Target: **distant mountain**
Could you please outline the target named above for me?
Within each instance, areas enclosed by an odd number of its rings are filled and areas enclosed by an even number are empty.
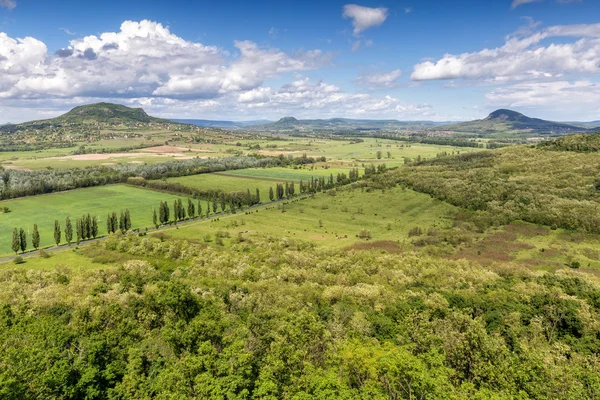
[[[220,128],[229,129],[236,128],[240,128],[257,125],[262,125],[272,123],[272,121],[268,120],[262,120],[240,121],[224,121],[214,120],[192,119],[172,119],[170,120],[179,123],[190,124],[203,127]]]
[[[448,123],[447,122],[417,121],[379,120],[337,118],[327,119],[314,119],[300,120],[293,117],[285,117],[274,123],[246,127],[250,130],[275,131],[312,132],[335,132],[346,131],[350,132],[355,131],[389,131],[413,129],[425,129]]]
[[[99,103],[86,105],[75,107],[70,111],[58,117],[50,119],[28,122],[17,125],[18,127],[39,126],[46,126],[50,125],[59,126],[70,124],[126,124],[149,123],[164,123],[170,121],[149,116],[142,108],[131,108],[120,104],[106,103]]]
[[[471,133],[524,133],[547,134],[555,133],[562,134],[567,134],[577,132],[584,132],[595,129],[588,127],[583,127],[572,124],[544,120],[536,118],[532,118],[515,111],[504,109],[500,109],[493,112],[487,117],[483,119],[437,127],[436,130],[444,130]]]
[[[588,127],[600,127],[600,120],[595,121],[583,122],[579,121],[569,122],[564,122],[566,123],[577,126]]]

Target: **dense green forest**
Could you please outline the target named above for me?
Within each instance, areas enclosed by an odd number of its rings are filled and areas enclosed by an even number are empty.
[[[5,270],[0,273],[0,344],[3,354],[0,366],[0,397],[7,399],[42,398],[80,399],[175,398],[279,399],[338,398],[354,399],[517,398],[591,399],[600,397],[599,335],[600,283],[597,278],[570,270],[553,273],[536,273],[507,265],[487,268],[465,261],[448,261],[411,251],[400,255],[371,252],[329,251],[307,243],[273,238],[254,243],[237,237],[232,248],[214,248],[178,241],[118,234],[84,250],[94,267],[84,272],[67,271]],[[122,262],[122,268],[103,270],[101,263]]]
[[[600,132],[593,134],[583,134],[571,135],[562,137],[548,141],[544,141],[538,144],[539,148],[547,150],[562,151],[587,152],[596,152],[600,151]]]
[[[564,151],[548,151],[522,146],[514,146],[493,151],[462,154],[454,157],[446,156],[420,162],[377,177],[374,186],[379,187],[401,184],[463,208],[477,211],[482,228],[509,223],[514,220],[521,220],[550,226],[596,233],[600,232],[600,181],[597,167],[600,163],[600,156],[595,153],[584,154]]]

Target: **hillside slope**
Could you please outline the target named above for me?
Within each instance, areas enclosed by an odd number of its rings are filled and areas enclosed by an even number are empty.
[[[548,134],[566,134],[589,131],[590,129],[564,123],[549,121],[541,119],[529,117],[515,111],[504,109],[500,109],[493,112],[484,119],[442,126],[435,129],[471,133],[523,133]]]
[[[86,124],[132,124],[145,123],[169,123],[170,121],[149,116],[142,108],[133,108],[118,104],[108,103],[97,103],[75,107],[70,111],[56,118],[28,122],[16,125],[18,127],[26,127],[44,125],[54,125],[54,126]]]

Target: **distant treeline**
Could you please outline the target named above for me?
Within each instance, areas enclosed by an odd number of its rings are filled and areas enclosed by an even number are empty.
[[[0,144],[0,152],[14,152],[37,151],[42,150],[50,148],[70,148],[75,147],[75,143],[64,142],[66,143],[44,143],[38,144],[16,143],[8,143]]]
[[[80,188],[127,182],[128,178],[139,177],[149,180],[247,168],[274,167],[315,163],[319,159],[303,156],[294,158],[282,156],[276,157],[234,157],[207,159],[194,159],[174,161],[145,165],[122,164],[113,166],[93,166],[82,169],[47,170],[31,171],[7,170],[0,167],[0,200],[76,189]]]
[[[120,153],[147,148],[154,147],[157,145],[155,144],[139,144],[141,145],[127,146],[115,148],[98,148],[94,147],[80,146],[75,150],[74,149],[73,154],[77,155],[88,154],[99,154]]]
[[[464,138],[447,138],[421,137],[414,135],[409,136],[385,134],[377,134],[372,136],[381,139],[395,140],[400,141],[415,143],[449,146],[475,148],[486,148],[484,143],[477,142]]]
[[[593,134],[583,134],[571,135],[559,138],[553,140],[540,142],[537,146],[540,149],[556,151],[567,151],[588,153],[600,151],[600,132]]]

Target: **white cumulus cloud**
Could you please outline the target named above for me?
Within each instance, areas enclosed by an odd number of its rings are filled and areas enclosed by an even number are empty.
[[[0,32],[0,98],[27,98],[61,96],[114,97],[135,97],[152,96],[202,98],[216,97],[232,91],[250,90],[259,86],[266,80],[282,73],[309,70],[329,62],[329,55],[317,50],[288,54],[272,48],[263,48],[250,41],[234,42],[239,54],[233,57],[220,48],[186,40],[172,33],[168,27],[156,22],[144,20],[139,22],[125,21],[118,32],[106,32],[99,35],[92,35],[70,41],[69,45],[53,54],[49,54],[44,43],[34,38],[14,39]]]
[[[388,18],[388,8],[373,8],[361,6],[354,4],[348,4],[343,7],[343,17],[351,19],[354,28],[353,33],[356,37],[366,30],[372,27],[379,26]]]
[[[600,24],[591,24],[587,25],[576,25],[554,26],[522,38],[510,36],[503,46],[472,53],[464,53],[459,55],[447,54],[436,62],[428,61],[415,65],[410,79],[417,80],[461,79],[484,79],[500,81],[558,77],[570,73],[582,73],[595,74],[600,73]],[[570,42],[562,39],[562,43],[552,43],[542,46],[541,41],[554,37],[568,38],[570,37],[578,39]]]

